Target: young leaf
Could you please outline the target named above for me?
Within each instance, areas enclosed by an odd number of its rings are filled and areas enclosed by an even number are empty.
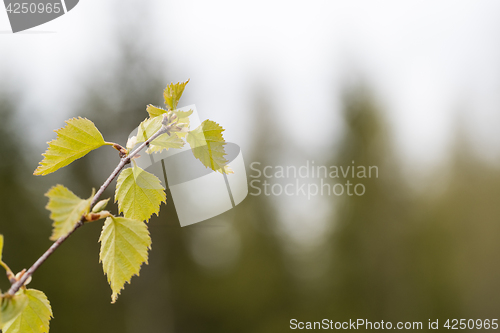
[[[134,148],[137,143],[137,136],[133,136],[129,138],[128,138],[126,146],[126,148],[129,152]]]
[[[110,198],[102,200],[101,200],[93,207],[92,212],[94,213],[98,213],[105,209],[110,199]]]
[[[50,141],[47,151],[43,154],[44,158],[33,174],[37,175],[46,175],[55,171],[63,167],[84,156],[91,151],[104,145],[105,142],[101,134],[90,120],[83,118],[73,118],[67,121],[65,127],[55,131],[58,135],[57,139]]]
[[[149,118],[143,121],[139,126],[137,135],[136,142],[137,143],[145,142],[147,140],[161,128],[162,124],[163,117],[159,116],[153,118]]]
[[[118,201],[119,212],[123,212],[125,217],[142,221],[149,220],[152,214],[158,215],[161,202],[166,202],[166,195],[160,180],[155,176],[145,171],[139,167],[135,166],[123,170],[120,174],[117,181],[115,196],[115,201]]]
[[[24,291],[20,289],[13,297],[6,295],[1,297],[0,316],[0,329],[2,329],[4,325],[13,319],[21,313],[24,309],[28,303],[28,298]]]
[[[150,118],[154,118],[158,116],[162,115],[165,113],[167,113],[167,110],[154,106],[150,104],[150,105],[147,106],[147,111],[148,113]]]
[[[48,333],[49,329],[49,322],[53,315],[50,304],[45,294],[38,290],[32,289],[28,289],[24,292],[27,297],[27,303],[23,310],[13,319],[6,323],[3,327],[2,332],[5,333]]]
[[[138,133],[134,142],[134,145],[145,141],[148,139],[161,128],[163,119],[162,114],[167,112],[166,110],[160,109],[150,105],[147,109],[151,117],[145,120],[140,124],[138,129]],[[174,121],[177,123],[186,123],[189,127],[189,116],[194,112],[191,110],[187,111],[172,111],[177,117]],[[185,133],[178,132],[174,134],[178,137],[184,137]],[[163,146],[165,145],[157,144],[166,148],[176,148],[178,147]],[[181,143],[177,140],[176,140],[179,144]],[[156,140],[151,143],[153,144]],[[163,140],[165,140],[165,136]]]
[[[46,207],[51,213],[50,218],[54,221],[53,226],[54,227],[52,235],[50,239],[54,241],[66,234],[71,230],[80,219],[82,215],[84,215],[88,213],[90,209],[90,205],[93,195],[88,200],[81,199],[68,189],[62,185],[56,185],[49,190],[45,195],[50,199]]]
[[[190,122],[189,116],[193,113],[193,110],[188,110],[190,111],[173,111],[173,113],[177,115],[177,119],[175,120],[178,124],[182,123],[186,123],[187,124],[186,127],[189,128]],[[176,132],[175,134],[180,137],[182,138],[186,136],[188,134],[186,133],[180,132]]]
[[[175,110],[184,90],[185,87],[189,80],[185,81],[187,82],[182,82],[175,83],[177,84],[172,83],[165,88],[164,93],[164,97],[166,105],[168,105],[170,110]]]
[[[227,173],[225,168],[227,161],[224,156],[226,155],[224,148],[225,141],[221,133],[225,130],[218,124],[210,120],[206,120],[199,126],[188,133],[186,140],[190,145],[195,158],[199,159],[205,166],[215,171],[218,171],[222,173]]]
[[[159,152],[160,152],[165,149],[168,150],[169,148],[173,148],[178,149],[183,147],[185,143],[178,135],[175,135],[178,133],[172,133],[172,135],[168,135],[167,133],[161,135],[153,141],[151,142],[150,147],[147,151],[148,153]]]
[[[151,239],[146,224],[142,221],[120,217],[108,217],[105,222],[99,241],[101,242],[100,257],[100,261],[103,265],[103,270],[106,275],[112,290],[112,303],[114,303],[124,286],[126,282],[130,283],[130,280],[133,275],[139,275],[140,268],[143,263],[148,263],[148,251],[151,247]]]
[[[188,123],[189,125],[189,117],[193,112],[193,110],[188,110],[190,111],[173,111],[174,114],[177,115],[176,123]]]

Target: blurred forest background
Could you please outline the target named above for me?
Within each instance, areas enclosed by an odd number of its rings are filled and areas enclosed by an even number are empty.
[[[283,230],[283,207],[291,203],[264,196],[250,196],[236,208],[207,222],[180,229],[171,198],[160,214],[149,223],[153,244],[149,262],[125,289],[116,304],[110,305],[111,292],[98,262],[100,223],[92,223],[79,230],[37,271],[30,286],[44,291],[51,302],[55,317],[50,333],[105,332],[287,332],[292,318],[304,321],[317,321],[327,318],[339,321],[362,318],[374,321],[422,321],[453,318],[497,318],[500,310],[500,204],[500,165],[476,153],[461,119],[457,116],[451,158],[416,188],[405,177],[387,116],[371,89],[362,81],[346,85],[341,100],[343,130],[340,139],[330,143],[331,149],[314,158],[317,165],[350,165],[353,160],[359,165],[379,165],[379,178],[366,181],[367,192],[363,197],[335,196],[316,198],[314,203],[295,198],[313,218],[321,220],[321,232],[302,240]],[[25,138],[17,101],[23,98],[23,92],[4,84],[0,89],[0,204],[2,213],[0,229],[6,240],[4,259],[15,271],[29,267],[50,244],[51,223],[43,195],[54,183],[62,183],[81,197],[89,197],[92,187],[98,187],[120,159],[112,149],[102,148],[50,177],[34,179],[31,175],[43,153]],[[88,79],[68,117],[81,116],[91,119],[109,141],[125,142],[129,133],[146,116],[145,107],[149,103],[161,105],[161,91],[172,78],[162,75],[169,65],[145,52],[128,38],[118,38],[120,56],[105,73],[99,67],[88,71]],[[272,97],[263,89],[256,88],[252,96],[253,122],[246,127],[254,139],[243,152],[247,167],[254,160],[268,166],[290,164],[279,152],[295,150],[295,165],[302,165],[309,156],[298,147],[291,147],[280,134],[283,125],[277,121]],[[254,87],[265,87],[267,83],[263,77]],[[5,278],[0,283],[1,290],[7,289],[8,283]],[[302,223],[307,227],[311,222],[305,213]],[[211,117],[226,127],[224,121]],[[104,196],[113,197],[111,189]]]

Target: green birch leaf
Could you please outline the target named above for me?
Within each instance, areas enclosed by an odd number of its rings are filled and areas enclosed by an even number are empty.
[[[57,139],[51,141],[47,150],[43,155],[44,157],[35,171],[33,175],[47,175],[63,167],[84,156],[91,151],[106,144],[101,134],[92,122],[88,119],[78,117],[66,121],[66,126],[56,131],[57,135]]]
[[[218,171],[226,174],[229,169],[225,168],[227,161],[224,156],[226,155],[224,148],[225,141],[221,133],[225,130],[218,124],[209,120],[205,120],[202,124],[195,129],[189,132],[186,138],[186,140],[190,145],[195,158],[199,159],[205,166],[215,171]]]
[[[145,171],[138,166],[134,166],[123,170],[120,174],[117,181],[115,196],[115,201],[118,202],[119,212],[123,212],[125,217],[142,221],[147,221],[154,214],[158,215],[161,202],[166,203],[166,195],[160,180],[155,176]]]
[[[140,124],[138,129],[138,133],[134,142],[134,145],[145,141],[148,139],[161,128],[162,124],[163,114],[168,111],[149,105],[147,109],[150,117],[145,120]],[[179,123],[186,123],[188,128],[190,122],[189,117],[194,111],[190,110],[188,111],[173,111],[173,113],[177,115],[177,119],[174,120],[174,122]],[[164,144],[157,144],[160,146],[167,148],[178,148],[169,146],[173,141],[169,141],[168,143]],[[175,135],[180,138],[185,137],[186,133],[176,132]],[[158,151],[159,148],[150,150],[153,151]],[[179,144],[180,144],[180,140],[174,140]],[[165,137],[159,141],[163,141],[167,138]]]
[[[160,136],[150,143],[147,153],[159,152],[164,149],[175,148],[183,148],[184,142],[180,137],[179,133],[175,133],[169,136],[167,133],[160,135]],[[154,118],[149,118],[145,120],[139,125],[138,132],[137,136],[134,142],[134,145],[143,142],[147,140],[161,128],[162,124],[163,116],[158,116]]]
[[[93,195],[93,193],[89,199],[81,199],[68,189],[62,185],[56,185],[49,190],[45,195],[50,199],[46,207],[51,213],[50,218],[54,221],[53,226],[53,232],[50,239],[54,241],[60,237],[67,234],[72,229],[82,216],[88,214],[90,209],[90,205]]]
[[[103,269],[112,290],[112,303],[114,303],[126,283],[130,283],[132,276],[139,274],[142,263],[148,263],[148,251],[151,247],[151,239],[146,224],[142,221],[120,217],[108,217],[105,222],[99,241],[101,242],[100,257],[100,261],[103,265]]]
[[[150,118],[154,118],[164,114],[165,113],[167,113],[167,110],[154,106],[150,104],[151,105],[148,105],[146,110],[148,113]]]
[[[147,141],[147,140],[161,128],[162,124],[163,117],[162,116],[158,116],[153,118],[149,118],[143,121],[139,126],[136,140],[136,144],[139,143]]]
[[[168,150],[169,148],[173,148],[178,149],[183,147],[185,143],[177,134],[178,132],[176,133],[172,133],[172,135],[168,135],[167,133],[161,135],[156,139],[150,143],[150,148],[146,151],[149,153],[157,153],[163,151],[164,149]]]
[[[175,83],[177,84],[172,83],[165,88],[164,93],[165,104],[168,105],[170,110],[175,110],[184,90],[185,87],[189,81],[189,80],[186,81],[181,83],[181,82]]]
[[[28,298],[24,291],[25,290],[20,290],[13,296],[5,295],[1,297],[0,314],[0,330],[7,323],[19,315],[24,309],[28,303]]]
[[[173,111],[174,114],[177,115],[177,119],[175,121],[178,123],[185,123],[189,124],[189,117],[193,112],[193,110],[188,110],[190,111]]]
[[[27,303],[23,310],[13,319],[4,325],[2,331],[4,333],[49,333],[49,321],[53,316],[50,304],[45,294],[38,290],[32,289],[28,289],[24,292],[27,297]]]

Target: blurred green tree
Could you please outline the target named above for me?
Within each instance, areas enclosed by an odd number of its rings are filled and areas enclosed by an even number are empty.
[[[345,120],[345,133],[338,153],[332,160],[332,164],[342,166],[376,166],[378,170],[378,179],[373,172],[372,178],[360,178],[348,176],[347,180],[354,184],[363,183],[367,192],[361,196],[352,196],[344,195],[338,198],[337,209],[332,220],[334,224],[331,242],[333,257],[330,274],[331,278],[330,314],[342,319],[363,318],[374,321],[387,320],[425,320],[428,313],[423,306],[421,273],[416,264],[419,255],[414,233],[418,221],[414,220],[411,194],[400,174],[400,166],[390,144],[390,132],[381,112],[368,89],[362,85],[347,91],[344,97],[343,115]]]

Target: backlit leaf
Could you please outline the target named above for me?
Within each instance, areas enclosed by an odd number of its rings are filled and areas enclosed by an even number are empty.
[[[165,104],[168,105],[170,110],[175,110],[184,90],[185,87],[189,80],[185,82],[180,83],[182,82],[175,83],[177,84],[172,83],[165,88],[164,93]]]
[[[225,173],[229,170],[225,167],[227,163],[225,156],[226,154],[224,148],[225,142],[222,133],[225,130],[218,124],[210,120],[206,120],[199,126],[188,133],[186,140],[190,145],[195,158],[199,159],[205,166],[219,172]]]
[[[161,128],[162,124],[163,117],[162,116],[158,116],[153,118],[149,118],[143,121],[139,126],[137,135],[136,142],[137,143],[145,142],[146,141]]]
[[[25,293],[27,297],[27,303],[23,310],[13,319],[5,324],[2,330],[3,333],[45,333],[49,332],[49,322],[53,315],[50,304],[45,294],[39,290],[31,289],[27,289]]]
[[[55,131],[57,134],[57,139],[50,141],[47,151],[43,154],[44,158],[33,174],[37,175],[46,175],[55,171],[63,167],[84,156],[91,151],[104,145],[105,142],[101,134],[90,120],[83,118],[73,118],[67,121],[65,127]]]
[[[138,133],[133,143],[134,145],[145,141],[158,131],[162,127],[163,114],[168,111],[150,105],[147,109],[150,115],[151,116],[139,124]],[[173,111],[173,113],[177,115],[177,118],[170,122],[185,123],[188,127],[190,122],[189,117],[194,111],[190,110],[188,111]],[[168,143],[157,145],[167,148],[178,148],[176,147],[172,147],[171,144],[174,139],[170,139]],[[186,133],[176,132],[175,135],[180,138],[185,137]],[[151,151],[157,151],[161,148],[157,148],[155,149],[151,149]],[[176,139],[177,145],[181,143]],[[166,137],[159,141],[165,141]],[[127,143],[127,149],[129,146]]]
[[[24,291],[25,290],[19,290],[15,295],[11,297],[12,296],[6,295],[1,297],[0,314],[0,329],[7,323],[19,315],[23,310],[28,303],[28,298]]]
[[[178,132],[176,133],[171,133],[173,134],[169,135],[166,133],[161,135],[153,141],[150,144],[150,148],[146,152],[151,153],[156,152],[154,153],[160,152],[165,149],[168,150],[169,148],[173,148],[178,149],[183,147],[185,143],[177,134]]]
[[[50,199],[46,207],[51,213],[50,218],[54,221],[53,226],[53,232],[50,239],[54,241],[60,237],[67,234],[72,229],[82,216],[88,213],[90,209],[90,205],[93,195],[88,200],[81,199],[68,189],[62,185],[56,185],[49,190],[45,195]]]
[[[175,121],[178,123],[188,123],[189,125],[189,117],[193,112],[193,110],[185,111],[181,111],[177,110],[179,111],[173,111],[174,114],[177,115],[177,119]]]
[[[119,212],[123,212],[125,217],[142,221],[149,220],[152,214],[158,214],[161,202],[166,202],[166,195],[160,180],[155,176],[145,171],[138,166],[134,166],[123,170],[120,174],[117,181],[115,196],[115,201],[118,201]]]
[[[140,268],[143,263],[148,263],[148,251],[151,247],[151,241],[146,224],[142,221],[120,217],[108,217],[105,222],[99,241],[101,242],[100,257],[100,261],[103,265],[103,270],[106,275],[112,290],[112,303],[114,303],[124,286],[126,282],[130,283],[130,280],[133,275],[139,275]]]
[[[147,111],[149,115],[150,118],[153,118],[165,114],[163,113],[167,113],[167,110],[151,105],[148,105],[147,107]]]

